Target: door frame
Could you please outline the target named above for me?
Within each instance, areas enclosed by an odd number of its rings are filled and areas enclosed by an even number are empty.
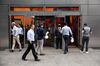
[[[66,16],[75,16],[76,15],[76,16],[80,16],[80,30],[79,31],[80,31],[80,38],[79,39],[80,39],[78,48],[80,48],[81,45],[82,43],[82,40],[81,39],[83,37],[81,36],[81,30],[82,30],[82,16],[79,11],[78,12],[71,12],[69,14],[64,12],[25,12],[23,13],[23,12],[10,12],[9,15],[11,17],[11,16],[26,16],[26,17],[32,17],[32,16],[53,16],[56,17],[56,16],[61,16],[61,17],[64,17],[64,22],[66,19],[65,19]],[[11,25],[11,19],[9,19],[10,21],[9,21],[9,25]],[[24,38],[24,41],[25,41],[25,38]],[[12,41],[9,39],[9,41]],[[25,33],[25,30],[24,33]],[[55,25],[56,26],[56,24]],[[10,34],[9,35],[10,36]],[[25,19],[24,20],[25,20]],[[10,27],[9,28],[10,28]],[[24,28],[25,29],[25,28]],[[10,33],[10,32],[9,32]],[[24,36],[25,37],[25,36]],[[11,37],[10,38],[11,38]],[[10,42],[9,42],[10,43]],[[10,44],[9,44],[10,45]],[[9,47],[10,47],[10,46]]]
[[[10,46],[12,46],[11,43],[11,31],[10,33],[11,29],[11,23],[12,25],[11,21],[12,23],[11,18],[13,16],[26,16],[24,15],[9,15],[9,25],[8,23],[9,29],[8,27],[9,33],[8,32],[9,36],[9,49],[13,48]],[[25,27],[23,27],[24,31],[23,30],[24,38],[23,36],[24,40],[24,44],[25,46]],[[25,21],[25,19],[22,20]],[[24,22],[23,24],[25,24]],[[24,48],[24,46],[22,47]]]

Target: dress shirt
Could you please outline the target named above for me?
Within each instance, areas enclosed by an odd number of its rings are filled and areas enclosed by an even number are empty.
[[[18,36],[19,35],[19,31],[18,27],[14,26],[12,30],[13,37],[14,36]]]
[[[19,34],[23,35],[23,30],[20,26],[18,29],[19,29]]]
[[[27,40],[30,41],[35,41],[35,35],[34,30],[30,29],[29,31],[28,29],[27,36]]]
[[[70,27],[66,26],[62,27],[62,30],[61,31],[63,35],[68,35],[68,37],[71,33],[72,36],[72,32]]]

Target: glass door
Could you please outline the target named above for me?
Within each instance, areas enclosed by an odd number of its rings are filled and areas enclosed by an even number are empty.
[[[37,28],[39,24],[42,24],[44,29],[45,29],[45,34],[48,30],[49,33],[48,36],[49,38],[48,39],[44,39],[44,45],[47,46],[54,46],[54,40],[55,26],[55,17],[53,16],[35,16],[34,20],[36,21],[34,21],[36,28]]]
[[[16,27],[20,27],[22,30],[20,34],[18,35],[20,36],[19,39],[23,49],[25,46],[26,43],[27,45],[27,32],[29,29],[30,25],[32,22],[32,17],[28,17],[21,15],[13,15],[15,16],[12,15],[10,16],[8,17],[10,17],[9,30],[9,39],[10,41],[9,46],[10,50],[12,47],[13,41],[12,28],[13,30],[12,22],[16,22],[15,23],[20,25]],[[19,48],[17,41],[16,44],[15,48]]]

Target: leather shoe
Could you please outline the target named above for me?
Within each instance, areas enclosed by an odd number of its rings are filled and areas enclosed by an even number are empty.
[[[23,61],[27,61],[27,59],[22,59]]]
[[[42,56],[46,54],[40,54]]]
[[[35,59],[35,61],[40,61],[40,59]]]

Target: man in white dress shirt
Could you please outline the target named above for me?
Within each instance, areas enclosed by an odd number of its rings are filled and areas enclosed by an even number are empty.
[[[23,55],[22,58],[22,60],[27,61],[26,57],[30,50],[32,50],[32,53],[35,59],[35,61],[40,61],[40,58],[39,60],[34,47],[35,41],[35,35],[34,30],[35,26],[33,24],[30,29],[29,31],[28,29],[27,35],[28,45],[27,49]]]
[[[19,30],[18,25],[14,22],[12,22],[13,30],[12,28],[13,40],[12,48],[11,52],[14,52],[14,50],[16,42],[16,40],[19,46],[19,51],[23,50],[22,49],[21,44],[19,38]]]
[[[72,33],[71,29],[67,24],[66,22],[63,28],[62,26],[62,31],[61,29],[62,33],[65,43],[64,53],[65,55],[68,51],[68,45],[70,41],[70,34],[72,37]]]

